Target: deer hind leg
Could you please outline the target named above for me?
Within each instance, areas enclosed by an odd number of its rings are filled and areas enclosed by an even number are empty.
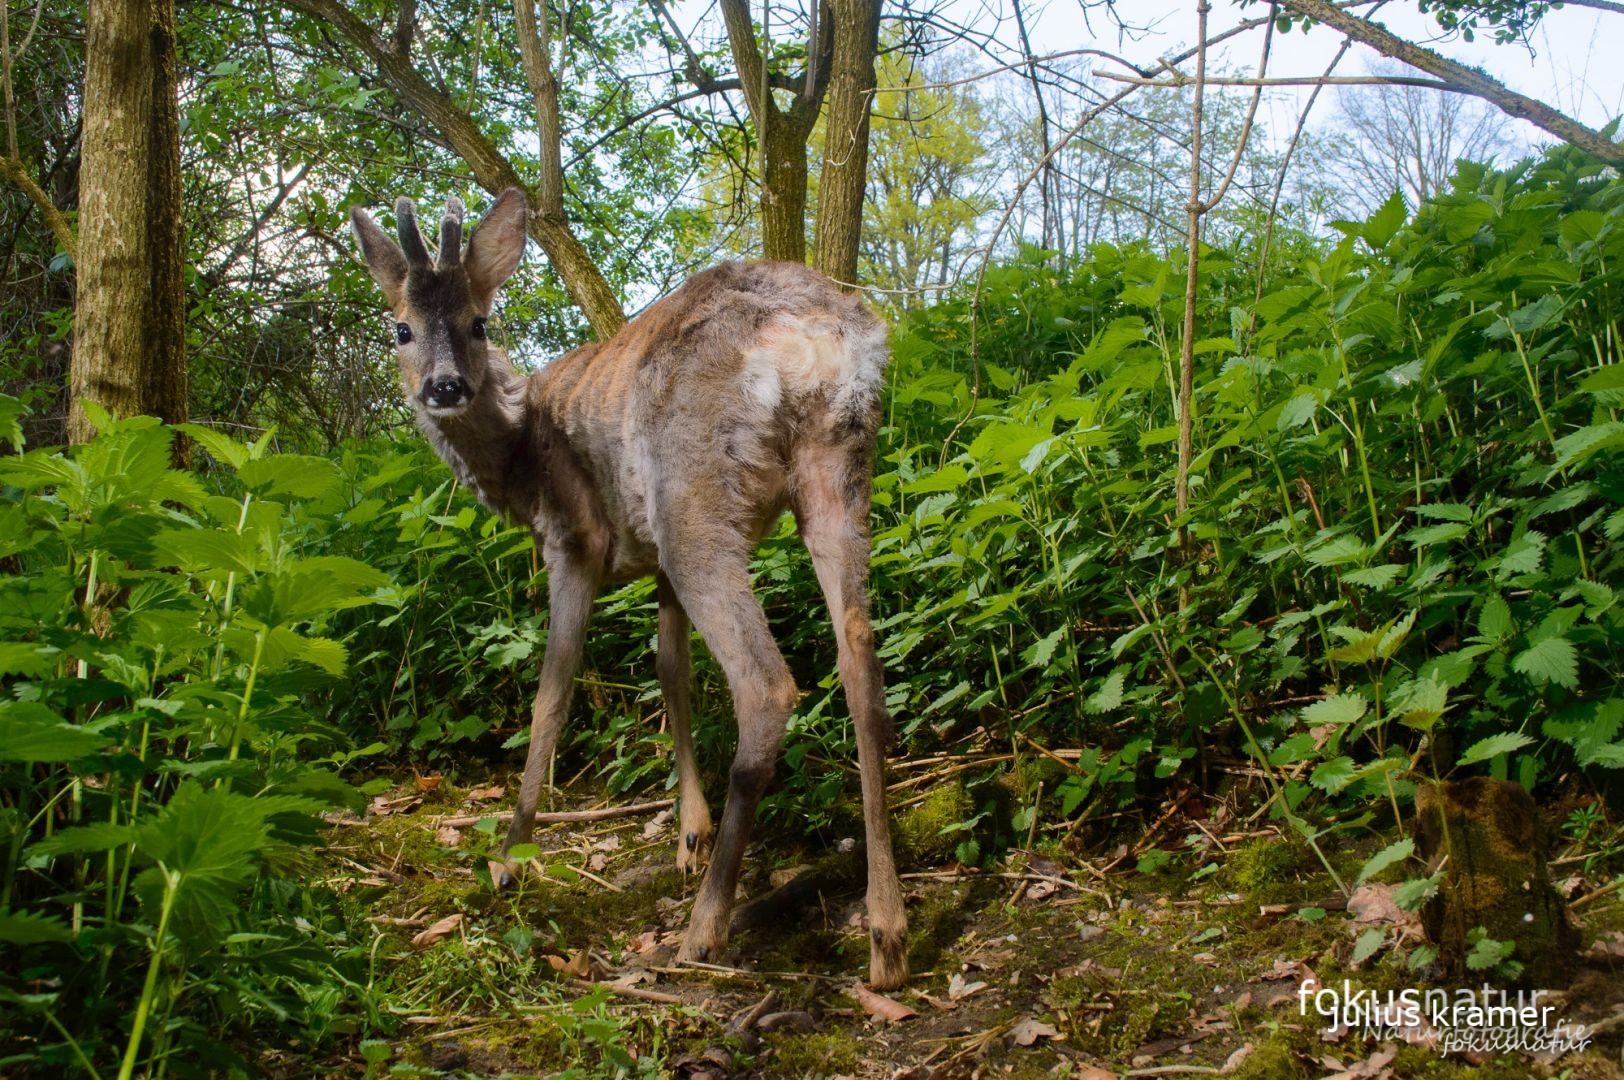
[[[679,793],[679,829],[676,854],[677,868],[684,873],[700,871],[708,859],[712,844],[713,826],[698,772],[690,723],[691,660],[690,655],[690,622],[670,581],[661,571],[657,574],[658,624],[657,669],[674,741]]]
[[[515,813],[501,849],[502,865],[492,869],[499,872],[498,885],[511,885],[518,868],[509,857],[510,850],[531,840],[539,797],[547,778],[557,741],[568,713],[576,669],[579,663],[597,584],[596,576],[584,565],[549,552],[548,565],[549,611],[548,635],[533,712],[529,747]]]
[[[731,692],[738,731],[738,746],[730,772],[728,791],[711,858],[697,896],[679,957],[688,960],[717,962],[728,942],[730,918],[743,854],[749,840],[758,803],[774,774],[788,718],[798,698],[794,681],[770,633],[764,612],[749,585],[748,555],[738,534],[707,535],[661,544],[665,570],[682,604],[723,670]]]
[[[867,903],[871,942],[870,982],[878,988],[898,988],[908,980],[906,914],[892,849],[885,797],[884,758],[894,730],[885,703],[883,668],[877,654],[870,620],[867,582],[870,556],[868,521],[872,464],[872,447],[836,444],[799,448],[792,463],[792,505],[830,613],[837,641],[839,673],[856,731],[868,860]]]

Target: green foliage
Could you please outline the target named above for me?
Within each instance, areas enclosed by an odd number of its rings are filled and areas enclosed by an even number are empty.
[[[273,1021],[315,1040],[359,1007],[350,985],[363,958],[334,922],[330,895],[295,884],[323,811],[360,802],[337,768],[346,738],[314,704],[344,670],[345,649],[329,634],[339,611],[372,602],[388,578],[354,559],[302,554],[298,526],[325,461],[298,463],[210,436],[217,453],[237,464],[229,496],[170,466],[172,432],[148,418],[115,423],[101,416],[99,437],[69,453],[44,448],[0,460],[0,520],[5,540],[0,568],[0,788],[7,793],[0,878],[0,936],[13,948],[0,972],[0,995],[9,1001],[0,1041],[33,1048],[5,1062],[8,1071],[123,1060],[123,1072],[173,1053],[221,1067],[235,1056],[216,1034],[234,1025]],[[304,991],[320,983],[336,991],[321,1001]],[[288,483],[294,465],[305,480]]]

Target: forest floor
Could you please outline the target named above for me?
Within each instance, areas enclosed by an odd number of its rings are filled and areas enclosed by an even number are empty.
[[[1306,845],[1215,805],[1169,805],[1154,824],[1090,859],[1067,856],[1061,843],[1008,854],[993,871],[963,868],[925,841],[939,831],[930,800],[898,821],[911,933],[912,978],[905,989],[876,996],[858,984],[869,958],[855,850],[798,850],[793,837],[759,835],[747,857],[740,898],[761,898],[749,928],[733,935],[725,968],[677,967],[674,955],[697,882],[676,871],[671,811],[538,827],[536,872],[516,889],[493,895],[475,870],[500,836],[495,808],[509,801],[499,787],[457,788],[432,777],[375,799],[367,816],[334,826],[315,872],[340,893],[356,941],[369,941],[368,986],[384,1005],[371,1026],[394,1034],[338,1048],[279,1047],[257,1055],[270,1075],[309,1075],[313,1058],[333,1075],[793,1077],[1087,1077],[1219,1075],[1241,1078],[1505,1076],[1618,1077],[1624,1028],[1624,907],[1614,892],[1576,911],[1587,952],[1573,984],[1540,1002],[1594,1034],[1585,1050],[1555,1056],[1446,1053],[1427,1024],[1387,1041],[1336,1026],[1303,1003],[1317,987],[1391,991],[1428,984],[1405,963],[1420,940],[1418,925],[1392,903],[1392,883],[1367,883],[1346,899]],[[1352,883],[1380,837],[1330,854],[1342,880]],[[1358,938],[1383,931],[1375,953],[1355,959]],[[1595,892],[1598,882],[1571,874],[1570,891]]]

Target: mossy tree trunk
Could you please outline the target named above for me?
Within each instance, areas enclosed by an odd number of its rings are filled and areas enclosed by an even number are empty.
[[[156,415],[169,422],[185,421],[188,412],[184,338],[183,242],[176,81],[175,0],[91,0],[86,25],[86,58],[74,344],[71,368],[70,441],[85,441],[95,433],[82,404],[92,400],[115,416]]]
[[[1428,939],[1438,947],[1440,964],[1448,974],[1471,976],[1467,962],[1472,933],[1480,927],[1491,940],[1516,943],[1510,958],[1522,965],[1522,980],[1542,989],[1566,985],[1576,956],[1577,937],[1563,901],[1549,882],[1546,831],[1533,798],[1519,784],[1476,776],[1466,780],[1422,785],[1417,792],[1417,837],[1421,853],[1435,868],[1442,864],[1445,876],[1436,896],[1421,909],[1422,923]]]

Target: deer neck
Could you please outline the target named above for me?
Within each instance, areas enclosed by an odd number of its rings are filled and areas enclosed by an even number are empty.
[[[419,407],[416,414],[417,423],[437,453],[452,469],[459,481],[473,489],[485,505],[514,523],[530,524],[534,519],[538,481],[524,448],[534,420],[526,392],[527,378],[514,371],[505,356],[493,350],[487,380],[464,411],[453,417],[435,417]]]

